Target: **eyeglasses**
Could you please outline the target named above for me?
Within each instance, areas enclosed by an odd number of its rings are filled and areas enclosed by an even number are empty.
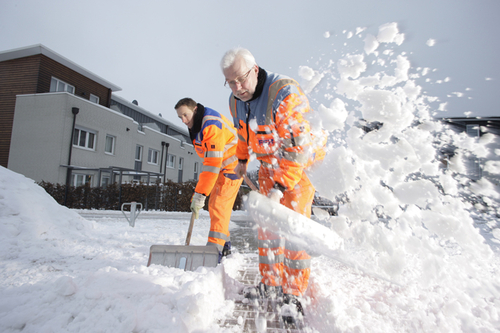
[[[238,82],[241,86],[247,80],[249,75],[252,70],[251,68],[247,73],[241,76],[236,78],[237,79],[228,82],[227,79],[224,83],[224,86],[228,87],[235,87],[237,84]]]

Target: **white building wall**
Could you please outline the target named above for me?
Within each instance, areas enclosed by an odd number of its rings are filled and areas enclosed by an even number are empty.
[[[72,128],[71,105],[68,110],[68,93],[60,93],[58,94],[34,95],[18,96],[16,103],[12,132],[8,168],[24,175],[36,181],[47,181],[57,183],[65,183],[66,169],[61,168],[60,164],[66,164],[68,160],[69,142]]]
[[[161,159],[162,141],[169,144],[169,153],[176,155],[176,168],[167,168],[166,175],[169,180],[178,181],[178,157],[184,157],[183,181],[194,179],[194,163],[198,163],[200,169],[202,160],[197,156],[192,145],[187,143],[181,144],[180,140],[144,126],[141,131],[139,124],[129,117],[105,107],[93,103],[68,93],[49,93],[17,96],[8,168],[33,179],[37,182],[44,181],[63,184],[66,182],[66,168],[61,166],[68,164],[68,159],[73,121],[72,107],[76,107],[80,109],[76,117],[76,127],[96,134],[95,150],[72,146],[71,166],[90,169],[90,170],[75,170],[74,173],[93,175],[93,187],[98,184],[98,172],[91,169],[115,167],[134,169],[136,144],[143,145],[142,170],[160,173],[164,170],[165,156],[163,156],[162,169],[160,171],[160,160],[157,165],[148,163],[148,148],[159,150]],[[112,155],[105,152],[106,135],[115,136],[115,149]],[[133,177],[124,177],[121,181],[131,181]]]

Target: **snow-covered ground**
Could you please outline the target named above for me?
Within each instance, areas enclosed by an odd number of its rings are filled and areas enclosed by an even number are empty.
[[[322,195],[330,199],[343,198],[337,216],[317,214],[314,220],[330,228],[342,238],[344,245],[337,255],[383,277],[392,283],[363,274],[319,251],[312,261],[310,298],[303,301],[311,332],[494,332],[500,330],[500,285],[498,278],[500,263],[500,190],[494,180],[486,177],[474,183],[462,176],[469,151],[492,162],[486,166],[491,174],[498,174],[499,138],[489,133],[477,139],[453,132],[432,119],[434,99],[423,94],[415,79],[426,75],[427,69],[413,69],[407,56],[396,51],[404,40],[395,23],[380,26],[378,33],[359,28],[355,35],[363,44],[361,51],[342,54],[334,61],[305,66],[299,70],[303,86],[312,96],[322,94],[331,104],[317,106],[315,116],[310,119],[313,127],[326,129],[330,136],[327,156],[322,164],[310,172],[310,178]],[[242,327],[221,324],[233,312],[236,272],[248,256],[255,256],[255,236],[245,212],[234,212],[230,226],[235,246],[234,253],[216,268],[202,267],[193,272],[155,265],[147,267],[149,247],[154,244],[184,244],[190,213],[141,212],[133,229],[120,212],[90,212],[70,210],[59,205],[31,180],[0,167],[0,332],[240,332]],[[196,222],[191,244],[205,245],[209,222],[208,213],[204,211]],[[438,151],[449,144],[458,148],[447,169],[442,169]],[[355,124],[361,120],[384,124],[376,130],[366,133]],[[464,198],[477,198],[474,204]]]
[[[234,212],[231,227],[235,247],[233,255],[216,268],[200,268],[193,272],[154,265],[146,268],[150,244],[183,245],[187,232],[190,213],[140,212],[133,229],[120,211],[76,211],[60,206],[38,186],[24,177],[0,167],[0,332],[240,332],[240,327],[220,327],[226,317],[232,315],[234,302],[223,295],[235,294],[236,290],[224,290],[224,281],[234,279],[237,271],[246,256],[255,256],[256,245],[252,225],[245,212]],[[407,280],[402,287],[366,276],[325,256],[313,257],[311,282],[316,288],[314,300],[308,299],[305,306],[313,332],[493,332],[500,329],[500,302],[498,284],[499,252],[488,257],[487,263],[468,262],[461,253],[441,253],[443,267],[422,267],[407,256],[408,265]],[[191,244],[204,246],[209,223],[208,212],[204,211],[196,222]],[[426,280],[427,270],[440,271],[438,281],[430,285]],[[345,253],[350,259],[356,252],[352,250]]]

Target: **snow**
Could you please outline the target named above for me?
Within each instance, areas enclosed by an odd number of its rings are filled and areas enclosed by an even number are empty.
[[[427,46],[431,47],[436,45],[436,40],[431,38],[432,39],[428,39],[426,43]]]
[[[210,269],[200,268],[194,272],[184,272],[178,269],[159,266],[146,267],[150,244],[184,244],[189,218],[189,213],[163,213],[158,219],[147,220],[148,212],[142,212],[136,220],[136,226],[132,229],[121,212],[108,212],[108,216],[96,222],[82,218],[76,211],[60,206],[39,187],[30,180],[1,167],[0,172],[0,241],[2,245],[0,303],[0,332],[133,332],[162,331],[167,328],[175,332],[191,332],[198,329],[212,329],[216,327],[215,318],[223,317],[232,307],[231,302],[225,301],[222,283],[222,267]],[[192,244],[204,245],[208,228],[208,215],[205,211],[204,218],[197,222],[197,227],[192,237]]]
[[[328,154],[322,164],[314,167],[308,175],[320,194],[339,203],[338,217],[318,213],[313,219],[342,239],[343,247],[337,258],[321,253],[321,245],[328,249],[328,240],[318,238],[312,263],[309,297],[303,301],[310,332],[492,332],[500,330],[500,286],[498,280],[500,241],[500,191],[497,178],[485,177],[473,183],[463,175],[470,151],[489,161],[485,170],[498,177],[500,142],[494,135],[483,136],[480,140],[456,133],[433,119],[439,112],[439,100],[427,95],[417,81],[433,69],[412,67],[410,57],[397,49],[405,39],[394,22],[374,30],[358,28],[359,39],[342,34],[350,43],[361,42],[360,52],[350,51],[332,60],[323,55],[320,62],[301,67],[299,76],[310,92],[310,102],[318,112],[310,115],[313,129],[322,128],[329,132]],[[154,244],[182,245],[186,236],[190,214],[179,212],[141,212],[132,229],[121,212],[71,210],[59,205],[31,180],[0,167],[0,332],[241,332],[244,320],[236,318],[234,327],[223,323],[232,317],[238,285],[235,280],[237,270],[248,257],[256,256],[255,233],[245,211],[233,212],[231,227],[235,247],[232,255],[216,268],[199,267],[194,273],[156,265],[146,267],[150,246]],[[208,212],[203,211],[195,224],[191,245],[205,245],[209,224]],[[444,169],[439,150],[452,145],[458,150]],[[382,122],[367,133],[360,128]],[[264,329],[267,323],[257,316],[257,326]],[[352,265],[377,274],[366,274]],[[332,42],[336,36],[324,33]],[[320,100],[329,101],[326,107]]]

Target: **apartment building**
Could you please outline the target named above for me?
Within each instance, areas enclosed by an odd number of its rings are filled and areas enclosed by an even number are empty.
[[[202,161],[195,152],[186,129],[177,127],[167,120],[139,107],[138,102],[130,102],[114,94],[121,89],[42,45],[36,45],[19,49],[0,52],[0,165],[31,178],[37,182],[44,181],[54,183],[77,185],[89,183],[93,186],[100,186],[115,182],[119,183],[136,181],[151,182],[169,180],[180,182],[198,179]]]

